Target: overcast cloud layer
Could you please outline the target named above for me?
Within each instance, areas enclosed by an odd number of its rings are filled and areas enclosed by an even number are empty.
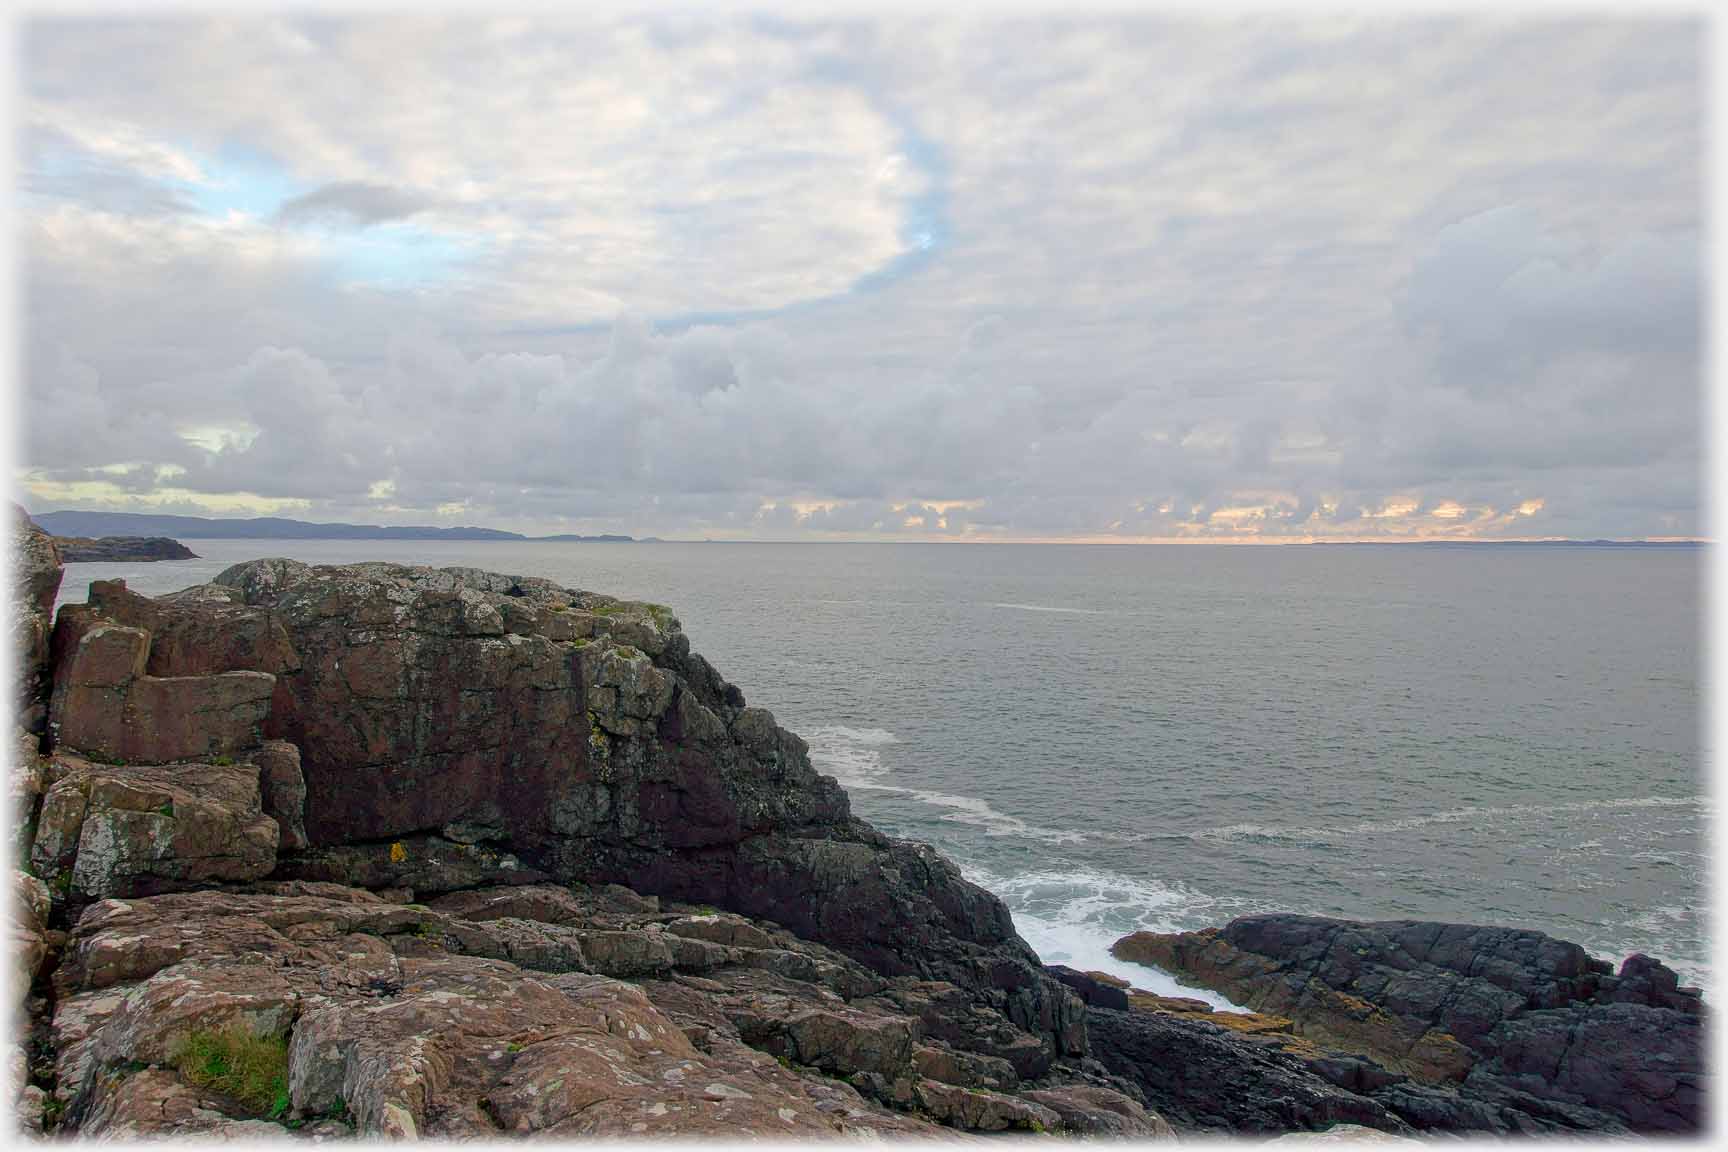
[[[689,536],[969,535],[983,537],[1679,536],[1701,533],[1702,25],[1699,21],[1148,19],[801,24],[778,21],[488,22],[394,16],[363,19],[36,22],[23,32],[19,139],[24,369],[22,481],[32,508],[83,507]]]

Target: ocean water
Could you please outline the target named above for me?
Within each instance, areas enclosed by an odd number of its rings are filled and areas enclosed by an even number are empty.
[[[236,561],[274,554],[327,563],[367,559],[484,567],[673,606],[697,650],[810,745],[813,761],[848,787],[855,811],[892,834],[931,842],[1009,904],[1020,932],[1047,961],[1116,971],[1147,987],[1169,987],[1145,969],[1112,961],[1108,944],[1134,929],[1192,929],[1271,909],[1358,918],[1416,917],[1539,928],[1613,960],[1643,950],[1710,986],[1705,836],[1712,807],[1701,774],[1702,552],[1555,548],[433,543],[366,541],[191,541],[200,561],[69,565],[61,599],[82,600],[88,580],[119,575],[148,595],[200,583]]]

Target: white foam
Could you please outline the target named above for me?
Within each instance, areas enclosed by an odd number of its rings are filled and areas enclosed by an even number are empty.
[[[893,732],[880,728],[854,728],[837,724],[811,729],[806,737],[812,763],[820,770],[834,776],[845,788],[894,793],[945,811],[938,819],[980,828],[989,836],[1012,836],[1056,844],[1077,842],[1083,838],[1083,833],[1038,827],[997,809],[981,798],[913,788],[886,782],[891,769],[883,762],[879,747],[901,742]]]
[[[896,788],[914,799],[931,806],[949,809],[940,819],[982,828],[989,836],[1014,836],[1056,844],[1077,842],[1085,838],[1081,832],[1042,828],[995,809],[982,799],[931,791]]]
[[[900,742],[893,732],[879,728],[853,728],[837,724],[810,729],[805,736],[813,765],[822,771],[835,777],[842,786],[850,788],[878,787],[878,781],[889,771],[878,750],[882,746]]]
[[[1014,610],[1049,613],[1067,614],[1106,615],[1111,614],[1105,610],[1031,604],[1011,603],[991,603],[991,607]]]
[[[1210,828],[1190,834],[1196,839],[1215,840],[1274,840],[1328,842],[1344,836],[1373,835],[1404,831],[1432,825],[1486,822],[1610,810],[1675,807],[1695,807],[1708,810],[1709,797],[1634,797],[1547,804],[1466,807],[1383,821],[1368,821],[1334,827],[1273,826],[1245,823]]]
[[[1017,931],[1046,963],[1060,964],[1086,971],[1102,971],[1156,994],[1200,999],[1221,1010],[1244,1011],[1219,993],[1187,986],[1160,969],[1121,960],[1110,954],[1110,946],[1121,937],[1138,930],[1176,931],[1199,909],[1224,903],[1179,885],[1166,885],[1084,868],[1030,872],[1010,877],[997,876],[985,869],[962,866],[967,877],[1002,898],[1011,911]]]

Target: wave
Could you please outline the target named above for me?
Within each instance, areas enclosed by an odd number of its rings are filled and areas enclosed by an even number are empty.
[[[1709,797],[1632,797],[1548,804],[1489,806],[1472,806],[1389,820],[1361,822],[1333,827],[1282,826],[1241,823],[1210,828],[1189,834],[1193,839],[1256,842],[1326,843],[1341,837],[1374,835],[1399,832],[1432,825],[1490,821],[1586,812],[1628,809],[1682,807],[1708,808]]]
[[[836,778],[842,787],[901,795],[943,811],[940,820],[981,828],[987,836],[1010,836],[1056,844],[1077,842],[1084,838],[1082,833],[1037,826],[998,810],[981,798],[916,788],[885,782],[890,771],[879,750],[882,746],[900,743],[899,737],[887,729],[831,725],[811,729],[805,738],[813,765]]]
[[[888,770],[877,748],[900,742],[895,734],[882,728],[853,728],[837,724],[810,729],[804,736],[812,763],[820,770],[835,777],[842,786],[849,788],[872,787]]]
[[[996,874],[986,867],[961,863],[966,877],[1000,897],[1011,911],[1017,931],[1046,963],[1059,963],[1085,971],[1101,971],[1130,981],[1132,985],[1158,994],[1201,999],[1221,1010],[1244,1010],[1218,993],[1188,986],[1161,970],[1121,960],[1108,951],[1115,941],[1134,931],[1178,931],[1208,917],[1207,910],[1220,909],[1210,919],[1228,918],[1222,911],[1238,902],[1211,897],[1179,883],[1161,883],[1083,867],[1034,871],[1008,876]]]
[[[1105,610],[1017,603],[992,603],[988,605],[995,608],[1048,613],[1095,615],[1110,615],[1115,614]]]

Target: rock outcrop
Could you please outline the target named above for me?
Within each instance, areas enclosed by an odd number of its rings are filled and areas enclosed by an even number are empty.
[[[1323,1073],[1379,1102],[1417,1128],[1690,1132],[1700,1129],[1703,1098],[1703,1007],[1698,991],[1680,987],[1673,971],[1643,955],[1627,959],[1618,974],[1578,946],[1533,931],[1412,921],[1364,923],[1291,915],[1242,916],[1223,928],[1176,934],[1137,933],[1118,942],[1113,951],[1122,958],[1155,965],[1257,1010],[1287,1019],[1301,1040],[1323,1049]]]
[[[694,1136],[943,1135],[1019,1131],[1153,1139],[1194,1132],[1667,1131],[1696,1126],[1701,1076],[1674,1053],[1697,1043],[1698,997],[1641,956],[1613,975],[1567,944],[1487,931],[1286,919],[1122,946],[1261,1010],[1240,1015],[1037,961],[1002,905],[929,847],[893,840],[853,817],[844,791],[812,768],[806,747],[694,652],[669,609],[471,569],[256,561],[231,568],[210,584],[152,599],[105,580],[46,627],[59,572],[51,541],[20,524],[20,713],[36,727],[15,735],[16,875],[12,942],[24,1008],[11,1094],[25,1128],[89,1136]]]
[[[8,629],[15,678],[14,703],[18,725],[28,732],[39,733],[46,718],[45,702],[49,668],[49,642],[55,601],[62,578],[61,561],[52,538],[33,523],[19,506],[14,505],[11,556],[13,593],[8,605]]]
[[[674,1138],[701,1135],[801,1138],[853,1134],[940,1135],[948,1128],[992,1132],[1010,1128],[1157,1135],[1168,1130],[1134,1100],[1101,1084],[1058,1086],[1018,1096],[948,1084],[922,1075],[912,1060],[920,1025],[873,998],[886,982],[838,953],[744,918],[659,902],[622,889],[539,886],[457,892],[428,906],[392,903],[363,890],[305,882],[269,882],[245,888],[97,902],[80,916],[56,975],[55,1073],[66,1125],[85,1135],[255,1135],[288,1127],[334,1135],[468,1137],[522,1135]],[[186,1052],[211,1038],[236,1036],[276,1051],[277,1095],[252,1109],[186,1076]],[[917,1104],[896,1108],[893,1091]]]
[[[413,838],[455,863],[448,888],[472,885],[470,861],[510,857],[535,874],[582,883],[608,882],[769,919],[888,975],[945,981],[975,992],[1042,1043],[1042,1063],[1084,1051],[1084,1019],[1078,999],[1044,973],[1001,904],[928,847],[894,841],[850,816],[846,793],[811,767],[806,746],[692,651],[676,617],[663,607],[564,589],[545,580],[382,564],[314,568],[290,561],[258,561],[233,568],[163,610],[184,619],[208,610],[248,614],[258,642],[227,663],[246,667],[253,650],[270,656],[255,670],[277,676],[266,732],[298,748],[306,791],[307,871],[285,859],[284,874],[437,890],[444,887]],[[143,610],[109,588],[95,609],[142,622]],[[264,642],[280,626],[292,655]]]
[[[191,550],[176,540],[165,537],[135,537],[111,536],[98,538],[68,537],[55,537],[54,542],[64,563],[181,560],[199,558]]]

